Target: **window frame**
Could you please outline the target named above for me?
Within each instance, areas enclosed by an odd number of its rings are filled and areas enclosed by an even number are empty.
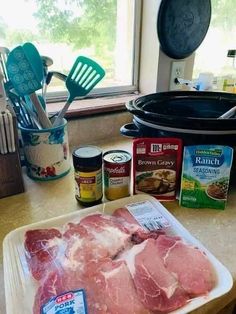
[[[133,27],[134,33],[133,41],[132,68],[132,84],[130,85],[115,86],[111,87],[99,88],[94,88],[89,94],[89,98],[104,97],[114,96],[118,95],[125,94],[137,93],[139,89],[139,84],[138,86],[140,69],[139,68],[140,55],[141,33],[142,9],[142,0],[134,0],[134,23]],[[64,101],[66,100],[68,95],[67,91],[56,91],[52,92],[48,92],[47,103],[52,103]]]

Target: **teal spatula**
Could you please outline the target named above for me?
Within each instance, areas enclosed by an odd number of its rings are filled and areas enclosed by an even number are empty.
[[[35,92],[40,89],[41,89],[42,85],[41,83],[42,79],[42,75],[41,71],[35,70],[34,66],[31,61],[30,61],[24,48],[19,46],[12,50],[9,54],[6,65],[8,75],[11,82],[15,90],[19,96],[29,95],[30,98],[36,109],[38,116],[40,122],[43,128],[51,128],[52,125],[41,105]],[[38,60],[37,63],[33,57],[34,62],[36,62],[36,69],[39,65]],[[39,57],[41,61],[41,57],[39,56]]]
[[[34,70],[34,72],[37,76],[38,80],[42,83],[43,77],[44,77],[43,68],[43,63],[40,55],[37,49],[32,43],[28,42],[24,44],[23,44],[22,48],[23,48],[25,55],[27,59],[30,63],[32,66]]]
[[[67,110],[74,99],[79,96],[81,97],[87,95],[100,80],[105,76],[105,72],[103,68],[98,64],[94,61],[88,58],[83,56],[79,56],[76,60],[66,79],[66,86],[68,90],[69,94],[66,103],[62,109],[59,113],[53,124],[53,127],[57,126],[62,124],[64,116]]]

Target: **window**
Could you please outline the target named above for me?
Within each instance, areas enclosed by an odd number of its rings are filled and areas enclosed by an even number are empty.
[[[94,92],[105,94],[119,92],[128,92],[137,90],[138,53],[138,43],[139,37],[140,1],[134,0],[15,0],[7,0],[1,5],[0,18],[0,46],[4,46],[10,49],[25,42],[29,41],[35,44],[41,55],[48,56],[53,59],[53,65],[49,67],[49,70],[54,70],[67,74],[78,55],[84,55],[95,60],[104,67],[106,74],[105,78],[98,85]],[[58,79],[53,78],[48,89],[49,96],[60,98],[65,92],[64,83]]]
[[[211,23],[206,37],[201,45],[196,52],[194,67],[193,78],[196,80],[201,72],[212,72],[215,78],[217,78],[217,88],[222,90],[224,78],[227,76],[236,78],[236,68],[234,64],[234,59],[227,57],[228,50],[236,49],[236,4],[235,0],[212,0],[212,14]]]

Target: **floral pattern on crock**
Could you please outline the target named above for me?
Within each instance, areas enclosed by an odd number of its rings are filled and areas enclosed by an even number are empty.
[[[28,172],[29,170],[30,174],[40,178],[44,178],[53,177],[57,176],[56,172],[56,168],[53,166],[49,166],[45,168],[41,167],[38,167],[30,165],[28,167]]]
[[[22,132],[22,136],[24,143],[24,145],[28,145],[35,146],[40,144],[41,143],[50,144],[48,145],[59,144],[64,144],[65,136],[65,128],[60,128],[62,129],[51,130],[53,131],[42,133],[34,133]]]
[[[60,129],[59,129],[51,131],[51,133],[48,139],[49,144],[63,144],[65,132],[64,133],[64,128]]]
[[[67,143],[63,143],[63,150],[64,158],[66,161],[69,155],[68,152],[68,144]]]
[[[47,167],[42,167],[34,165],[31,164],[26,161],[27,171],[30,176],[34,178],[44,179],[46,180],[51,178],[55,178],[64,174],[70,170],[70,164],[69,159],[65,160],[64,158],[64,160],[57,162],[51,165],[45,166]]]
[[[25,145],[30,145],[34,146],[39,145],[41,141],[40,140],[40,136],[39,134],[31,133],[22,132],[22,136],[24,144]]]
[[[59,128],[47,130],[42,132],[37,132],[33,130],[30,132],[22,130],[22,136],[24,144],[24,150],[25,160],[27,168],[27,172],[30,177],[37,179],[50,180],[61,176],[65,174],[70,170],[70,164],[67,129],[65,126]]]

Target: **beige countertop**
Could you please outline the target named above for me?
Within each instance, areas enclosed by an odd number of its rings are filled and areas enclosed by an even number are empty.
[[[218,259],[228,268],[232,275],[234,280],[234,285],[231,291],[224,296],[211,302],[197,310],[193,313],[200,314],[213,314],[217,313],[228,304],[236,299],[236,252],[235,248],[236,238],[236,193],[232,190],[230,193],[227,207],[224,211],[209,209],[192,209],[179,207],[177,202],[165,202],[164,205],[192,234],[195,237],[203,243],[212,253]],[[2,242],[6,234],[18,227],[75,211],[81,209],[74,197],[74,190],[73,169],[68,175],[63,178],[54,181],[44,182],[37,182],[30,179],[24,174],[24,179],[26,192],[21,194],[5,198],[0,200],[0,241]],[[118,138],[111,144],[98,143],[98,146],[102,147],[104,151],[113,148],[131,150],[131,144],[130,140]],[[0,314],[5,313],[4,289],[0,289]],[[0,286],[4,287],[2,254],[3,256],[2,247],[0,253]],[[223,309],[223,313],[230,313]],[[20,312],[18,314],[25,314]]]

